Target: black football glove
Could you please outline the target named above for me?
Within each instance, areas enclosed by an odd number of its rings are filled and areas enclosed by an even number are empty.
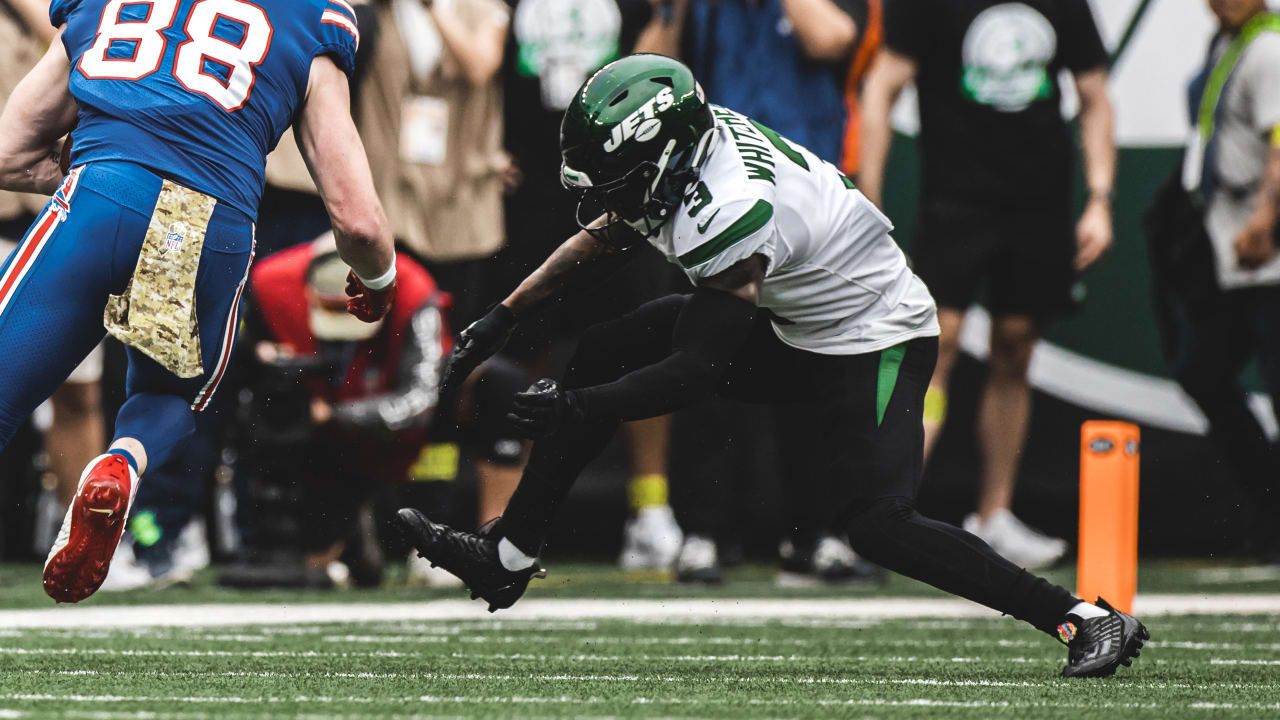
[[[505,305],[498,304],[484,316],[463,330],[445,362],[440,385],[440,398],[454,398],[469,375],[481,364],[503,348],[517,324],[515,316]]]
[[[544,378],[536,382],[527,390],[514,396],[513,409],[506,417],[521,435],[531,439],[541,439],[551,435],[564,426],[582,422],[584,413],[581,405],[572,391],[562,390],[554,380]]]

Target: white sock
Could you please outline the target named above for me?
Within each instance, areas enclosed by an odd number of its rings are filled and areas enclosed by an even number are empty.
[[[535,564],[537,558],[526,555],[504,536],[498,543],[498,554],[501,564],[509,571],[516,572],[530,567]]]
[[[1073,615],[1083,620],[1085,620],[1096,617],[1105,617],[1109,615],[1109,612],[1090,603],[1082,601],[1068,611],[1068,615]]]

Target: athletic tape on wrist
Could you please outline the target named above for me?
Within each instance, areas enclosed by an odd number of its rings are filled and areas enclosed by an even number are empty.
[[[393,252],[392,261],[388,270],[376,278],[371,279],[367,279],[360,275],[358,271],[355,273],[357,278],[370,290],[381,290],[391,285],[396,280],[396,258]]]

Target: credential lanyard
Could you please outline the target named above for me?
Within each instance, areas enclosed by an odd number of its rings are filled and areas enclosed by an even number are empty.
[[[1215,176],[1214,167],[1217,124],[1225,91],[1232,75],[1247,48],[1264,32],[1280,32],[1280,15],[1264,12],[1255,16],[1246,23],[1209,72],[1207,78],[1202,75],[1192,83],[1192,108],[1196,108],[1195,88],[1203,87],[1194,117],[1195,127],[1188,143],[1183,169],[1183,186],[1187,191],[1197,195],[1202,200],[1209,198],[1214,188]]]

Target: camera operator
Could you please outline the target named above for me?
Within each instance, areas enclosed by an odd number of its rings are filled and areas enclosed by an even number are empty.
[[[275,454],[277,462],[262,462],[264,479],[277,486],[296,484],[300,508],[300,542],[309,578],[324,573],[340,583],[347,575],[359,586],[380,583],[382,565],[373,531],[371,503],[377,493],[406,479],[426,443],[456,443],[475,450],[477,482],[482,486],[514,487],[523,465],[524,445],[503,420],[510,399],[527,382],[523,372],[498,360],[475,372],[456,400],[444,406],[438,404],[438,372],[452,341],[446,318],[450,302],[425,269],[401,253],[397,260],[398,295],[391,313],[381,323],[348,322],[345,290],[347,271],[328,237],[289,249],[262,261],[250,275],[254,304],[244,332],[257,362],[250,436],[256,455]],[[480,510],[483,520],[502,511],[509,489],[499,504],[485,503]],[[261,536],[276,529],[261,527]]]

